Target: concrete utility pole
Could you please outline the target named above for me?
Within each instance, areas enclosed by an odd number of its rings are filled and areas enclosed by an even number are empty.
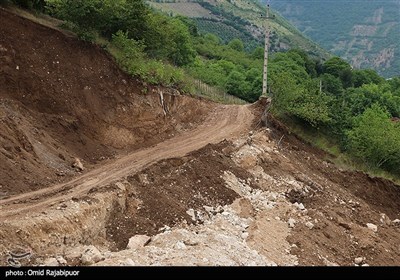
[[[265,21],[265,37],[264,56],[263,76],[263,81],[262,96],[266,97],[267,96],[268,78],[268,59],[269,43],[269,39],[270,33],[268,21],[270,19],[269,12],[270,6],[268,1],[267,3]]]

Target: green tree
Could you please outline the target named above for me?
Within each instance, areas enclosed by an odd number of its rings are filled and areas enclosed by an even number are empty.
[[[296,79],[290,72],[283,72],[279,75],[271,77],[271,83],[273,95],[272,98],[272,107],[274,112],[295,117],[303,120],[314,126],[318,126],[329,122],[330,121],[328,104],[330,99],[323,92],[319,93],[319,82],[317,79],[313,80],[310,79],[302,82],[301,84],[296,83]]]
[[[222,69],[222,74],[228,76],[232,71],[237,69],[237,67],[233,62],[222,59],[215,62],[213,62],[217,65]]]
[[[131,38],[138,39],[142,39],[146,31],[147,22],[146,18],[149,13],[149,9],[142,0],[46,0],[48,11],[53,15],[61,19],[71,22],[76,26],[78,31],[85,32],[92,32],[96,31],[109,38],[119,30],[128,31]]]
[[[271,77],[282,75],[280,74],[284,72],[290,73],[293,78],[297,84],[300,84],[306,80],[310,78],[308,74],[305,69],[304,62],[300,56],[296,54],[280,53],[276,53],[271,60],[271,62],[269,65],[269,73]]]
[[[243,42],[239,39],[234,39],[228,43],[228,45],[231,49],[241,52],[245,51],[244,50],[244,46]]]
[[[390,88],[386,87],[385,84],[375,85],[377,84],[365,84],[358,88],[349,88],[343,96],[344,101],[346,106],[350,108],[353,116],[356,116],[360,114],[367,108],[371,107],[373,103],[377,103],[381,106],[385,108],[390,112],[392,116],[399,116],[400,112],[400,97],[394,95],[390,92]]]
[[[381,168],[391,171],[399,172],[400,156],[400,131],[398,126],[391,122],[388,112],[377,104],[375,104],[366,110],[363,114],[355,118],[353,129],[347,132],[347,134],[349,141],[349,149],[352,155],[361,160],[365,163],[372,167]]]
[[[162,59],[167,59],[176,65],[181,66],[193,62],[196,54],[194,50],[191,37],[187,26],[178,19],[171,19],[166,16],[159,14],[153,13],[148,16],[148,31],[144,38],[147,53],[152,57]]]
[[[101,33],[107,37],[109,37],[113,34],[120,30],[128,32],[129,37],[138,40],[142,40],[148,31],[148,27],[147,18],[150,14],[150,10],[143,0],[104,0],[105,10],[104,8],[103,16],[106,20],[106,24],[101,27]]]
[[[250,100],[248,94],[251,88],[251,84],[250,84],[246,81],[245,77],[242,73],[235,70],[231,72],[227,79],[226,85],[226,89],[228,93],[239,97],[246,100]]]
[[[319,81],[315,79],[316,80],[310,80],[305,83],[303,88],[300,88],[295,96],[294,104],[293,102],[290,112],[294,115],[301,119],[305,120],[313,126],[317,126],[328,123],[330,121],[328,103],[329,105],[329,97],[324,94],[323,92],[319,92],[318,85]]]
[[[303,60],[298,62],[300,62],[300,65],[304,66],[308,74],[313,78],[317,76],[316,65],[317,67],[317,61],[311,59],[305,51],[300,49],[293,49],[288,52],[289,54],[290,55],[295,54],[293,55],[300,56],[302,59]]]
[[[4,1],[0,1],[0,4],[10,2],[12,2],[21,7],[27,9],[33,9],[41,11],[44,11],[46,5],[46,1],[44,0],[11,0],[7,1],[3,0]]]
[[[394,95],[399,96],[400,96],[400,77],[395,77],[391,79],[388,82],[389,86],[390,84],[391,90],[391,91]]]
[[[252,53],[252,58],[255,59],[263,59],[264,57],[264,48],[260,47],[257,47],[257,49],[256,47]]]
[[[211,33],[206,33],[208,34],[205,34],[203,38],[205,39],[205,41],[209,42],[215,45],[217,45],[221,43],[221,39],[217,36],[216,35]]]
[[[320,78],[322,85],[322,89],[326,92],[337,96],[340,95],[343,91],[343,87],[342,83],[340,79],[330,74],[326,73],[322,75],[321,74]]]
[[[251,81],[251,87],[248,95],[249,97],[249,101],[251,102],[255,102],[261,96],[262,92],[262,86],[263,82],[262,77],[261,75],[257,75],[254,80]]]
[[[183,16],[176,16],[177,20],[178,19],[186,25],[189,31],[190,35],[194,37],[198,37],[199,35],[198,29],[196,24],[193,20]]]
[[[377,74],[375,70],[369,69],[363,69],[361,70],[354,70],[352,74],[353,83],[354,87],[359,87],[365,84],[369,84],[371,83],[378,84],[384,82],[384,79]]]
[[[254,102],[258,99],[262,92],[262,68],[251,68],[245,72],[245,79],[247,83],[248,83],[250,87],[246,93],[247,94],[247,98],[250,102]]]
[[[295,94],[298,88],[296,81],[292,74],[288,72],[283,71],[278,75],[271,75],[270,82],[271,89],[272,93],[272,109],[273,113],[279,115],[287,113],[291,111],[291,108],[294,103],[295,98]]]
[[[350,64],[338,57],[333,57],[325,62],[323,65],[323,69],[324,73],[327,73],[332,75],[340,79],[341,80],[344,87],[345,88],[352,86],[352,72]]]

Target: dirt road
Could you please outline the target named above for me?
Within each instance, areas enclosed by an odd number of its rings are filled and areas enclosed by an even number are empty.
[[[152,147],[146,149],[138,150],[128,155],[100,167],[78,177],[66,183],[60,184],[36,191],[19,195],[0,201],[0,221],[26,213],[28,211],[39,211],[49,205],[63,200],[67,200],[84,193],[95,187],[100,187],[139,171],[144,168],[160,160],[175,157],[181,157],[190,152],[198,149],[210,143],[216,143],[226,138],[227,139],[237,136],[241,133],[245,132],[250,126],[253,116],[249,106],[226,106],[219,106],[212,112],[204,123],[195,129],[182,134]]]

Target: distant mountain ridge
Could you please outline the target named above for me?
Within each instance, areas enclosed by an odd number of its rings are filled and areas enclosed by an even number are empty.
[[[154,8],[172,15],[182,15],[193,19],[196,23],[201,33],[213,33],[217,35],[226,43],[233,39],[238,38],[245,42],[246,48],[253,49],[257,46],[263,45],[264,41],[264,27],[265,5],[257,0],[153,0],[147,2]],[[304,50],[310,55],[323,58],[327,58],[331,55],[325,50],[308,38],[306,37],[289,22],[274,11],[271,11],[271,15],[275,14],[275,18],[269,21],[271,32],[271,43],[270,48],[272,52],[277,51],[282,51],[294,48],[299,48]]]
[[[356,68],[373,68],[387,78],[400,75],[400,0],[379,1],[317,0],[270,0],[271,7],[279,12],[307,36],[331,52],[347,60]]]

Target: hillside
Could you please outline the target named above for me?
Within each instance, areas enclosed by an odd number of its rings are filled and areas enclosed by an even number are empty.
[[[348,61],[356,68],[372,68],[376,70],[385,77],[389,78],[400,74],[400,1],[363,1],[362,6],[359,1],[335,1],[325,0],[313,1],[301,0],[297,1],[283,0],[277,0],[271,2],[272,7],[293,24],[306,35],[325,48],[333,53],[340,56]]]
[[[389,180],[354,171],[347,165],[336,166],[337,158],[297,137],[292,127],[303,125],[303,133],[314,131],[319,137],[333,125],[340,132],[353,137],[353,148],[373,164],[375,159],[383,167],[398,173],[400,164],[400,125],[396,120],[400,115],[400,78],[387,81],[373,72],[353,71],[347,63],[337,58],[331,58],[322,65],[322,73],[317,73],[318,63],[298,49],[276,54],[271,61],[271,77],[274,82],[274,99],[264,98],[247,105],[226,105],[183,94],[173,86],[151,85],[138,76],[127,74],[105,45],[80,40],[74,33],[60,29],[51,19],[21,10],[0,7],[0,189],[0,265],[18,268],[22,266],[198,266],[367,266],[371,265],[394,266],[400,264],[400,192],[399,185]],[[132,50],[124,54],[133,61],[140,60],[145,65],[154,61],[137,55],[133,38],[118,38]],[[225,49],[238,59],[245,53],[205,40],[205,50],[217,52]],[[231,75],[231,87],[243,82]],[[355,88],[348,79],[352,74],[357,78]],[[324,92],[318,90],[320,78],[324,80]],[[113,269],[114,278],[120,271]],[[169,31],[182,25],[177,23]],[[224,74],[216,68],[214,73]]]
[[[149,87],[149,91],[164,92],[166,102],[173,99],[168,105],[169,115],[164,119],[163,109],[159,104],[159,95],[140,95],[144,88],[141,82],[131,77],[117,67],[112,57],[100,48],[65,35],[62,31],[47,28],[12,14],[0,8],[0,85],[0,118],[1,122],[0,137],[0,176],[1,180],[0,199],[21,192],[39,189],[52,183],[60,182],[79,174],[71,165],[75,158],[79,158],[87,169],[113,158],[124,151],[153,145],[169,137],[176,132],[176,117],[186,119],[178,125],[181,130],[194,125],[211,106],[202,103],[192,107],[191,103],[196,102],[183,96],[175,97],[173,89],[163,89],[159,87]],[[174,115],[175,111],[185,110],[185,115]]]
[[[222,0],[199,1],[179,0],[178,1],[172,0],[162,1],[154,0],[152,1],[147,1],[152,7],[165,12],[171,15],[182,15],[193,19],[196,23],[200,33],[213,33],[220,37],[226,43],[233,39],[238,38],[245,42],[246,48],[251,50],[264,43],[264,22],[261,16],[265,14],[265,7],[261,5],[258,1],[252,1],[238,0],[234,1]],[[330,56],[326,51],[310,40],[302,35],[294,26],[278,14],[271,10],[271,16],[275,14],[275,18],[270,20],[271,34],[271,50],[274,52],[286,50],[293,48],[300,48],[304,50],[308,53],[322,58],[326,58]]]

